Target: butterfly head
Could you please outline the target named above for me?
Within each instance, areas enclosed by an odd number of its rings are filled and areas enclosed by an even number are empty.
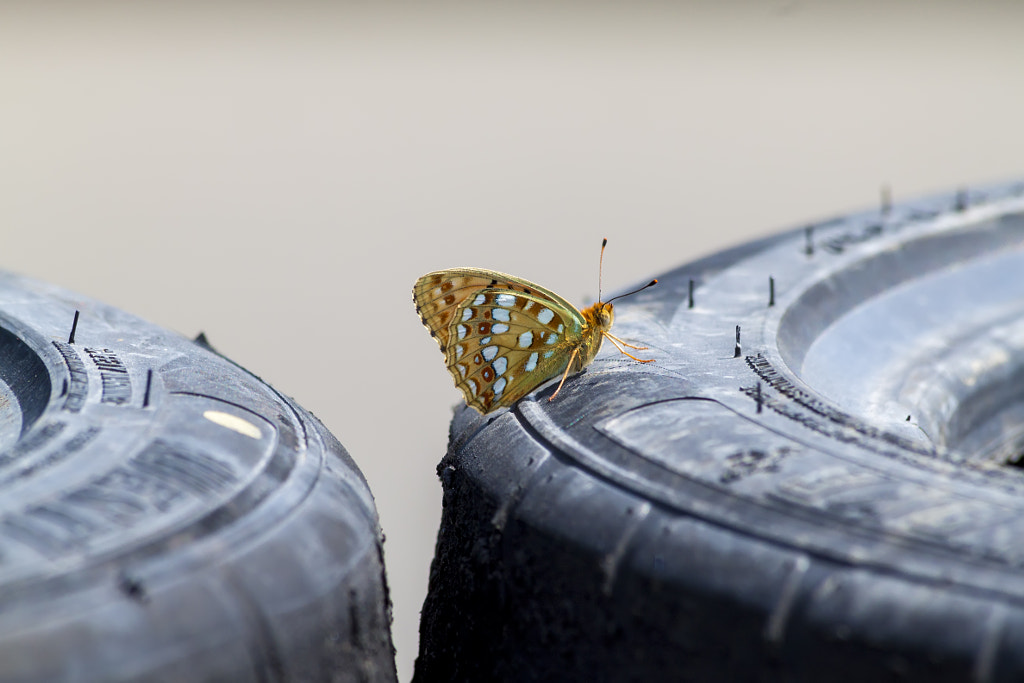
[[[594,306],[597,308],[596,322],[598,327],[604,330],[607,330],[611,328],[614,320],[614,309],[613,304],[609,302],[605,303],[599,303]]]
[[[580,311],[583,317],[591,327],[596,329],[598,332],[603,333],[611,329],[614,319],[614,308],[612,303],[608,302],[597,302],[585,308]]]

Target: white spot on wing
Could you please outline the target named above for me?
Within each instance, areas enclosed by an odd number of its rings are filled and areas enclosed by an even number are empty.
[[[544,358],[546,359],[551,357],[554,353],[554,351],[553,350],[549,350],[544,353]]]
[[[537,316],[537,318],[542,324],[547,324],[553,319],[554,315],[553,311],[547,308],[543,308]]]
[[[500,376],[504,374],[507,368],[507,358],[503,357],[499,357],[492,365],[496,375]]]
[[[500,378],[494,383],[493,387],[494,393],[496,396],[501,394],[506,386],[507,383],[505,378]]]
[[[551,333],[553,334],[549,334],[545,342],[545,344],[550,345],[554,344],[558,339],[558,335]]]
[[[477,295],[473,302],[473,305],[477,305],[477,306],[481,305],[485,302],[486,298],[484,294],[483,295],[482,293]]]
[[[532,345],[533,339],[533,335],[532,331],[526,331],[519,335],[518,339],[518,343],[521,348],[528,348]]]
[[[557,328],[557,331],[560,335],[564,330],[564,326],[563,324],[559,324]]]
[[[457,331],[458,339],[463,340],[468,332],[467,326],[463,325],[458,325]]]
[[[498,346],[490,346],[485,348],[484,347],[482,354],[485,360],[489,361],[493,360],[496,355],[498,350]]]
[[[494,320],[506,322],[510,322],[510,311],[503,309],[494,309],[492,312],[492,316]]]
[[[513,294],[504,293],[500,294],[496,297],[496,302],[498,306],[506,307],[510,307],[514,306],[516,302],[516,298]]]
[[[479,344],[479,346],[485,346],[491,342],[491,338],[492,337],[488,336],[480,339]]]
[[[532,372],[536,368],[538,360],[538,352],[533,352],[530,356],[524,368],[526,372]]]
[[[455,346],[456,359],[461,358],[464,352],[464,348],[462,344]]]
[[[467,380],[467,384],[470,388],[473,395],[476,396],[478,389],[476,382],[471,379]]]
[[[465,378],[466,376],[467,371],[467,367],[466,366],[462,364],[458,364],[457,367],[462,377]]]
[[[509,326],[503,323],[497,323],[492,325],[491,329],[492,333],[499,334],[505,333],[509,330]]]
[[[474,312],[472,308],[466,308],[463,312],[461,320],[464,322],[468,320],[473,316]]]

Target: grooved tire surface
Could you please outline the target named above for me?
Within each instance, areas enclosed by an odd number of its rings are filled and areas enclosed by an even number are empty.
[[[311,414],[203,344],[190,341],[114,309],[48,285],[0,273],[0,681],[393,681],[395,676],[379,529],[374,505],[364,479],[337,440]],[[72,344],[68,342],[76,310],[81,310]]]
[[[647,344],[658,363],[641,367],[606,346],[587,371],[570,379],[551,403],[551,384],[488,418],[463,407],[452,421],[449,450],[438,469],[444,489],[444,512],[422,620],[416,680],[577,680],[1004,681],[1024,679],[1024,474],[1019,467],[1024,439],[1024,184],[951,194],[846,217],[762,240],[674,269],[655,288],[617,304],[616,335]]]

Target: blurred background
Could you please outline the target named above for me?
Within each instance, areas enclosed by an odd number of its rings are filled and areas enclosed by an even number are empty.
[[[900,198],[1024,176],[1024,2],[865,1],[638,2],[419,3],[393,4],[344,2],[0,3],[0,267],[47,280],[117,306],[191,337],[204,330],[214,346],[317,414],[345,445],[370,481],[384,528],[400,678],[409,679],[442,501],[434,467],[444,453],[450,409],[459,399],[436,347],[414,313],[410,291],[415,278],[431,270],[460,265],[487,267],[529,278],[579,303],[596,298],[599,240],[609,238],[604,281],[608,292],[744,240],[849,211],[877,206],[883,185]]]

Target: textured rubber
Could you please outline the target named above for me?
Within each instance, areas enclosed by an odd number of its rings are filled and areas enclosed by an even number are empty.
[[[212,351],[202,335],[195,343],[114,309],[48,285],[0,273],[0,681],[394,681],[396,676],[389,630],[389,608],[377,515],[365,481],[341,445],[314,417],[252,375]]]
[[[1024,678],[1024,479],[1019,463],[1024,441],[1024,183],[946,195],[841,218],[751,243],[660,275],[660,286],[617,304],[617,335],[649,345],[658,363],[642,367],[605,348],[588,371],[569,379],[553,403],[549,384],[509,409],[484,418],[467,408],[456,412],[448,452],[438,468],[444,490],[444,512],[422,620],[416,681],[650,681],[654,680],[1009,681]]]

